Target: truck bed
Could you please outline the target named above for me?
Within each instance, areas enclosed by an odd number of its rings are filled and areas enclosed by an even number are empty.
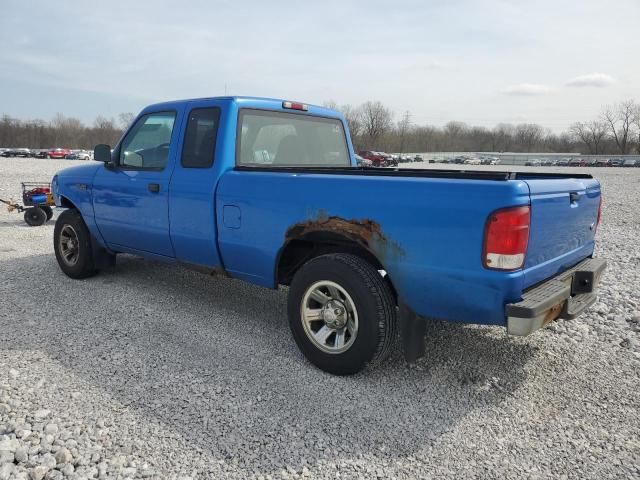
[[[581,173],[522,172],[510,171],[468,170],[436,169],[382,168],[348,167],[272,167],[267,165],[263,167],[247,166],[236,166],[235,171],[249,171],[295,173],[324,174],[402,177],[414,177],[489,180],[503,181],[512,180],[543,179],[576,178],[591,179],[593,175]]]

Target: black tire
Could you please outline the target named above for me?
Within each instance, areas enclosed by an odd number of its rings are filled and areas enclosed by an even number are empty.
[[[322,370],[337,375],[350,375],[359,372],[368,365],[381,362],[388,357],[397,335],[396,309],[394,299],[389,287],[377,270],[366,261],[356,255],[339,253],[319,256],[309,261],[296,273],[290,286],[288,301],[288,316],[291,331],[298,346],[308,360]],[[345,351],[337,353],[327,353],[314,343],[305,330],[302,309],[305,296],[312,286],[323,281],[332,282],[339,285],[352,299],[358,318],[357,334],[350,347]]]
[[[26,209],[24,213],[24,219],[27,224],[31,226],[40,226],[44,224],[47,220],[47,216],[45,211],[39,207],[32,207]]]
[[[46,221],[50,221],[53,216],[53,211],[52,207],[48,206],[41,206],[43,207],[39,207],[46,213]]]
[[[62,271],[68,276],[75,279],[83,279],[94,275],[99,272],[94,263],[92,248],[91,236],[81,215],[76,209],[70,209],[63,212],[57,219],[54,230],[54,249],[57,261]],[[74,254],[73,261],[66,259],[65,255],[77,245],[77,257]],[[60,242],[66,238],[71,238],[72,244]]]

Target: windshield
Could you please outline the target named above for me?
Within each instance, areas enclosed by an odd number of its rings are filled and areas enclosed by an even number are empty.
[[[240,113],[239,120],[240,134],[238,140],[237,161],[238,165],[263,166],[307,166],[311,167],[326,166],[350,166],[350,160],[343,126],[341,120],[300,114],[243,109]]]

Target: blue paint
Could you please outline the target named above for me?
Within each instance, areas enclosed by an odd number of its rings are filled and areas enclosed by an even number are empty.
[[[65,201],[77,206],[94,237],[113,251],[133,253],[167,261],[179,261],[227,271],[233,277],[275,289],[277,261],[291,226],[315,220],[324,215],[363,223],[369,221],[379,225],[381,235],[373,235],[368,247],[384,267],[400,297],[420,315],[460,322],[504,325],[504,303],[519,301],[523,290],[573,265],[592,254],[600,188],[597,180],[565,178],[523,178],[505,181],[424,177],[345,175],[333,173],[280,172],[235,170],[237,119],[240,107],[282,111],[282,100],[228,97],[162,103],[145,108],[141,114],[171,110],[177,111],[167,165],[162,171],[132,171],[108,168],[99,163],[65,169],[54,178],[54,196],[58,205]],[[485,223],[490,213],[498,208],[531,204],[531,231],[524,269],[509,273],[483,268],[481,258]],[[221,112],[213,166],[202,169],[183,168],[180,163],[184,134],[190,110],[216,106]],[[312,105],[305,114],[339,119],[348,128],[342,114]],[[159,192],[148,191],[149,183],[159,184]],[[348,146],[354,167],[353,147],[348,136]],[[570,203],[569,192],[577,192],[576,201]],[[78,182],[90,186],[85,190],[77,189]]]

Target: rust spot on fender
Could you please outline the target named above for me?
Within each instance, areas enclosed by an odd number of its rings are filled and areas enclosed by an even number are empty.
[[[345,219],[340,217],[327,215],[324,211],[320,210],[314,217],[306,221],[294,224],[287,231],[284,239],[289,240],[303,238],[316,238],[320,235],[333,235],[346,237],[355,242],[364,246],[378,255],[382,260],[391,256],[401,257],[406,254],[398,243],[384,234],[379,223],[367,218],[361,219]]]

